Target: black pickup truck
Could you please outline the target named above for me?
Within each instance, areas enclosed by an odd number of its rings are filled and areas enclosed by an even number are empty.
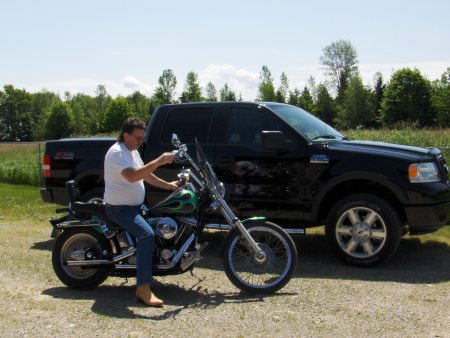
[[[450,223],[450,193],[449,170],[441,151],[437,148],[429,149],[377,142],[350,140],[331,127],[300,108],[284,104],[253,102],[216,102],[163,105],[155,111],[148,125],[141,153],[144,163],[152,160],[162,152],[172,150],[171,137],[175,132],[184,143],[193,144],[195,136],[201,142],[219,178],[225,185],[227,199],[240,217],[263,215],[287,228],[303,229],[326,224],[327,236],[345,261],[353,265],[368,266],[384,261],[396,251],[401,236],[409,232],[414,234],[431,232]],[[47,142],[43,165],[45,181],[40,193],[44,201],[65,204],[69,201],[63,184],[72,179],[77,181],[85,201],[103,197],[103,159],[108,148],[116,141],[112,138],[89,138],[85,139],[66,139]],[[156,174],[172,181],[182,165],[174,164],[159,168]],[[166,196],[166,192],[147,185],[149,207]]]

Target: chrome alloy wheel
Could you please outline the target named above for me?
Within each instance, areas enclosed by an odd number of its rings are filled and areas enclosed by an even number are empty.
[[[337,221],[335,234],[339,247],[349,255],[356,258],[369,258],[375,255],[382,249],[386,242],[387,236],[387,228],[384,220],[377,212],[369,208],[363,207],[356,207],[346,210]]]

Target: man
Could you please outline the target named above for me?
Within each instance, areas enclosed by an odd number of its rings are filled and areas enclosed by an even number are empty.
[[[140,214],[142,204],[144,203],[145,195],[144,181],[161,188],[169,190],[177,190],[176,182],[167,182],[152,174],[157,168],[173,161],[173,156],[170,152],[164,153],[154,160],[144,165],[137,150],[141,145],[144,138],[145,124],[137,118],[128,118],[123,124],[117,141],[106,153],[104,165],[105,191],[104,200],[107,205],[106,213],[112,220],[120,225],[137,239],[137,285],[136,298],[148,306],[160,306],[164,303],[151,291],[150,287],[152,280],[152,258],[154,246],[154,233],[151,227]]]

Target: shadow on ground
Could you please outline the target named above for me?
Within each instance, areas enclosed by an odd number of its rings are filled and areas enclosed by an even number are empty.
[[[314,235],[298,236],[294,237],[298,252],[298,263],[294,278],[322,278],[379,281],[386,281],[406,283],[434,283],[450,281],[450,246],[444,243],[433,241],[422,242],[416,237],[403,237],[397,251],[389,261],[372,268],[357,268],[346,265],[339,260],[331,249],[324,235],[318,234]],[[202,258],[197,267],[223,271],[220,249],[227,233],[214,232],[216,233],[205,233],[202,239],[211,243],[202,253]],[[33,244],[31,248],[38,250],[52,250],[54,243],[53,239]]]
[[[93,300],[92,312],[109,317],[135,319],[142,318],[156,320],[163,320],[175,317],[183,311],[189,309],[198,308],[207,309],[216,307],[223,304],[232,303],[264,302],[265,297],[276,297],[291,296],[293,293],[285,293],[281,292],[275,295],[265,296],[253,296],[242,293],[225,293],[210,292],[195,285],[189,289],[171,284],[162,284],[155,281],[154,286],[151,288],[165,301],[165,306],[161,308],[161,311],[153,311],[147,316],[132,311],[137,308],[147,308],[145,305],[138,303],[135,297],[135,287],[130,285],[114,286],[101,286],[91,290],[76,290],[63,287],[57,287],[44,290],[43,294],[59,299],[74,300]],[[172,309],[166,310],[168,305]],[[152,313],[158,313],[153,316]]]
[[[450,246],[442,242],[430,241],[423,243],[416,237],[406,237],[402,238],[399,248],[392,258],[388,261],[372,268],[357,268],[346,265],[338,258],[330,247],[324,234],[316,234],[318,235],[294,236],[294,240],[298,251],[298,263],[294,278],[320,278],[378,281],[383,281],[424,284],[450,281]],[[203,258],[197,266],[212,269],[222,269],[222,264],[219,256],[220,248],[224,234],[216,233],[204,237],[210,244],[203,254]]]

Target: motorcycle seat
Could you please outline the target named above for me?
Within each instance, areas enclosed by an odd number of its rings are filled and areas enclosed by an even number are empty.
[[[121,226],[113,221],[106,215],[105,208],[106,207],[104,203],[92,202],[85,203],[83,202],[77,201],[72,204],[72,210],[77,213],[84,214],[93,215],[99,218],[105,222],[109,229],[115,231],[122,230]]]

